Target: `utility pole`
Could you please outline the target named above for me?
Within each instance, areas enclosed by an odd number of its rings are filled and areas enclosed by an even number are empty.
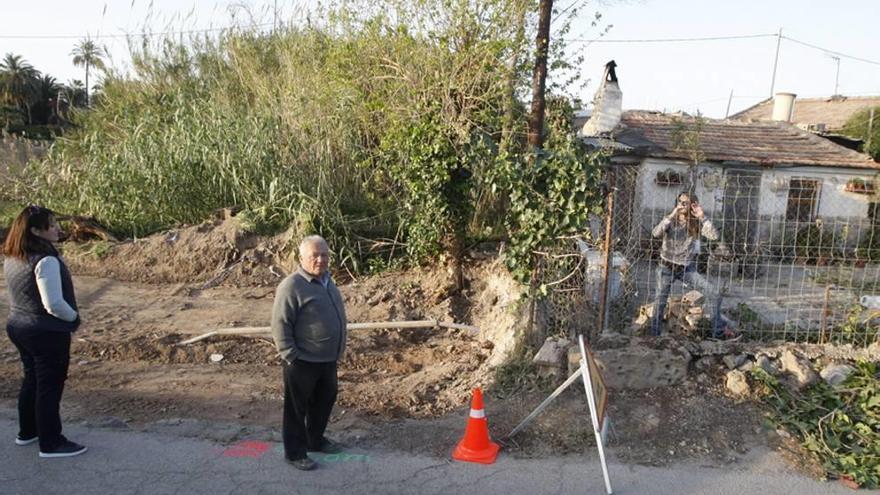
[[[731,89],[729,97],[726,111],[725,115],[725,119],[727,119],[729,115],[731,105],[733,96],[733,89]]]
[[[780,28],[777,37],[777,45],[776,49],[774,62],[771,82],[770,93],[770,98],[773,98],[774,94],[775,85],[775,81],[777,70],[778,63],[782,36],[782,28]]]
[[[836,62],[837,66],[836,70],[835,83],[833,95],[837,95],[838,93],[839,74],[840,66],[840,60],[841,60],[839,56],[830,56],[830,58],[834,59]]]
[[[871,107],[869,111],[869,116],[867,134],[866,143],[864,148],[867,150],[869,149],[871,144],[873,131],[873,123],[875,111],[875,107]]]
[[[528,144],[530,148],[541,148],[543,144],[543,126],[545,106],[545,89],[550,31],[550,24],[552,12],[553,0],[540,0],[539,9],[538,31],[536,37],[536,57],[533,75],[531,111],[528,124]]]

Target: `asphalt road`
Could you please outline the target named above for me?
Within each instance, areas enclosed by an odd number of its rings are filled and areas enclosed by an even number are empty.
[[[238,438],[230,443],[152,430],[141,431],[76,424],[65,426],[65,433],[72,439],[88,446],[90,451],[78,457],[62,459],[39,459],[37,445],[15,446],[13,440],[17,430],[14,411],[4,408],[0,413],[0,493],[5,495],[146,494],[333,494],[450,494],[605,494],[605,490],[597,454],[546,459],[514,459],[502,453],[495,464],[489,466],[461,463],[434,457],[414,456],[392,451],[368,451],[354,448],[341,455],[313,455],[320,467],[312,472],[299,472],[284,462],[280,444],[261,438]],[[660,468],[620,464],[612,460],[609,469],[615,494],[697,494],[826,495],[855,493],[838,483],[816,481],[790,471],[772,451],[752,452],[747,458],[724,468],[695,465],[678,465]]]

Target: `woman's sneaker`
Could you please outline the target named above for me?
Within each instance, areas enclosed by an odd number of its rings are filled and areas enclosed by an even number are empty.
[[[87,451],[87,447],[68,440],[66,440],[50,451],[45,452],[41,450],[39,454],[39,458],[51,458],[70,457],[79,455]]]
[[[15,444],[19,446],[25,446],[30,445],[38,441],[39,437],[35,435],[35,436],[27,438],[23,438],[19,436],[17,436],[15,440]]]

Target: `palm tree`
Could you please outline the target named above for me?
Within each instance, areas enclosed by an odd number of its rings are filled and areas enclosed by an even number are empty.
[[[76,67],[85,66],[86,106],[89,106],[89,76],[91,67],[101,70],[105,70],[105,64],[103,58],[107,55],[105,49],[97,45],[91,39],[87,38],[80,41],[74,48],[70,54],[74,56],[73,63]]]
[[[11,103],[20,109],[24,109],[29,124],[31,120],[30,101],[35,82],[40,73],[35,69],[20,56],[7,53],[0,65],[0,96],[3,100]]]
[[[56,79],[49,75],[45,74],[35,80],[35,83],[32,89],[32,99],[31,97],[32,112],[35,123],[43,124],[47,124],[52,116],[58,94],[61,88]]]
[[[63,89],[67,99],[71,106],[76,107],[84,106],[86,102],[86,91],[82,81],[75,79],[71,79]]]

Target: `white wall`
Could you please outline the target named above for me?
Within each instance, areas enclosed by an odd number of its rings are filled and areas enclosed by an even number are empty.
[[[866,218],[868,211],[869,195],[845,192],[846,183],[851,179],[858,178],[871,181],[874,177],[870,170],[818,167],[792,167],[766,170],[763,176],[760,215],[784,216],[789,190],[789,183],[792,178],[802,178],[820,180],[821,186],[817,215],[820,219],[824,217],[839,218]]]
[[[790,167],[792,168],[753,169],[762,171],[759,210],[761,216],[784,217],[787,206],[790,179],[795,178],[815,179],[820,181],[821,187],[818,209],[818,217],[855,218],[866,218],[868,210],[869,195],[845,192],[847,181],[854,178],[871,180],[875,177],[869,170],[819,167]],[[654,183],[658,172],[670,169],[687,176],[689,169],[687,162],[651,158],[643,160],[638,180],[641,205],[643,209],[672,210],[676,196],[688,186],[661,186]],[[723,167],[717,164],[708,163],[697,166],[696,194],[708,215],[720,214],[723,208],[724,194]]]

